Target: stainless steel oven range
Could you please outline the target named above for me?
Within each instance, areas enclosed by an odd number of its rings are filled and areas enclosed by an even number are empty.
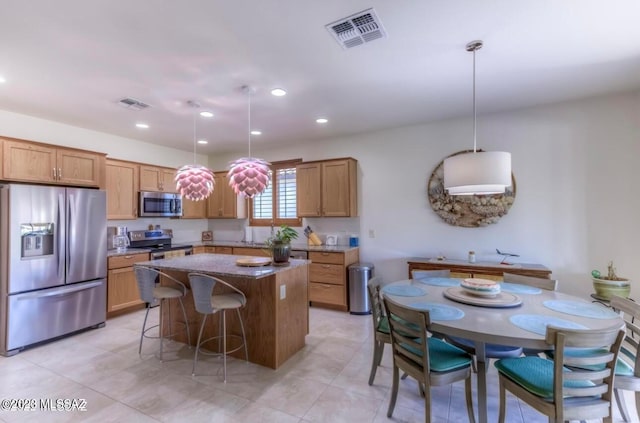
[[[172,240],[173,234],[171,229],[165,229],[161,230],[149,230],[129,231],[130,248],[146,248],[151,250],[150,256],[151,260],[163,259],[168,258],[189,255],[193,253],[192,245],[185,245],[183,244],[173,245]]]

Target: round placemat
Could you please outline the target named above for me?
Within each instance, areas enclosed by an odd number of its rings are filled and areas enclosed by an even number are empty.
[[[423,288],[411,285],[391,285],[383,287],[382,291],[387,294],[393,295],[400,296],[412,297],[425,295],[428,292]]]
[[[551,316],[528,314],[522,314],[520,315],[514,315],[509,318],[512,324],[530,332],[531,332],[541,335],[546,335],[546,327],[549,325],[562,328],[571,329],[588,329],[586,326],[567,320]]]
[[[408,308],[409,307],[420,310],[429,311],[429,315],[431,320],[456,320],[461,319],[465,315],[464,311],[452,306],[441,304],[425,302],[417,302],[408,304]]]
[[[542,303],[545,307],[558,312],[583,317],[598,319],[614,319],[620,317],[616,312],[602,305],[579,301],[563,300],[547,300]]]

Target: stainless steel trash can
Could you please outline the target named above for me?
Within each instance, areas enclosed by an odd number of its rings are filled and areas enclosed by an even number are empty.
[[[374,267],[372,263],[356,263],[349,266],[349,308],[351,314],[355,314],[362,315],[371,313],[371,307],[367,291],[367,282],[373,277]]]

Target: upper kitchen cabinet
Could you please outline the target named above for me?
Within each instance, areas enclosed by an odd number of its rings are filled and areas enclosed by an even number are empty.
[[[67,185],[101,187],[105,177],[105,155],[88,151],[56,147],[55,146],[5,138],[2,143],[3,155],[2,178],[8,180],[50,183]]]
[[[357,206],[357,160],[350,158],[312,162],[307,162],[296,166],[297,204],[298,217],[354,217],[358,215]]]
[[[243,197],[236,195],[232,188],[229,186],[227,172],[214,172],[215,185],[213,193],[208,197],[207,204],[207,218],[224,218],[241,219],[247,217],[247,212],[246,201]]]
[[[182,219],[203,219],[207,218],[207,200],[196,201],[192,201],[184,197],[182,199],[182,206],[183,212]]]
[[[107,219],[137,219],[137,213],[139,176],[139,165],[135,163],[123,161],[106,159],[106,181],[107,203]]]
[[[140,191],[160,191],[170,193],[177,193],[175,179],[176,170],[171,168],[158,167],[145,165],[140,165],[140,185],[139,187]]]

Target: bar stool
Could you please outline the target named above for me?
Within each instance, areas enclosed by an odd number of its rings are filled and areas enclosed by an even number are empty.
[[[134,268],[136,278],[141,299],[147,303],[145,316],[142,329],[139,346],[139,356],[141,353],[143,338],[157,338],[155,337],[146,335],[146,332],[159,326],[160,350],[159,355],[160,361],[163,361],[163,338],[164,322],[163,313],[161,313],[159,324],[146,328],[146,325],[151,304],[159,299],[161,305],[166,301],[173,299],[178,299],[183,315],[185,328],[187,335],[188,345],[191,345],[189,328],[185,310],[182,298],[186,295],[188,290],[184,284],[173,277],[154,268],[145,266],[136,265]],[[176,287],[162,286],[157,285],[160,276],[176,285]],[[171,314],[171,309],[169,306],[169,317],[170,329],[169,338],[173,337],[173,332]]]
[[[199,332],[192,370],[192,376],[195,376],[195,370],[199,353],[207,355],[208,353],[200,350],[201,345],[214,339],[218,339],[218,352],[213,355],[222,355],[223,359],[223,376],[225,384],[227,377],[226,359],[228,354],[232,353],[244,347],[245,353],[245,360],[248,361],[248,352],[244,327],[239,309],[246,305],[246,297],[243,292],[224,281],[211,275],[196,273],[189,273],[188,277],[193,295],[196,310],[203,315],[201,326]],[[235,309],[239,320],[242,333],[242,343],[234,349],[227,351],[226,315],[226,310],[232,310]],[[208,316],[219,311],[221,312],[220,325],[220,330],[222,334],[202,340],[202,336],[206,321]],[[216,283],[219,283],[233,290],[234,292],[224,294],[212,295]],[[220,340],[222,340],[222,352],[220,352]],[[229,335],[232,337],[240,337],[237,335]]]

